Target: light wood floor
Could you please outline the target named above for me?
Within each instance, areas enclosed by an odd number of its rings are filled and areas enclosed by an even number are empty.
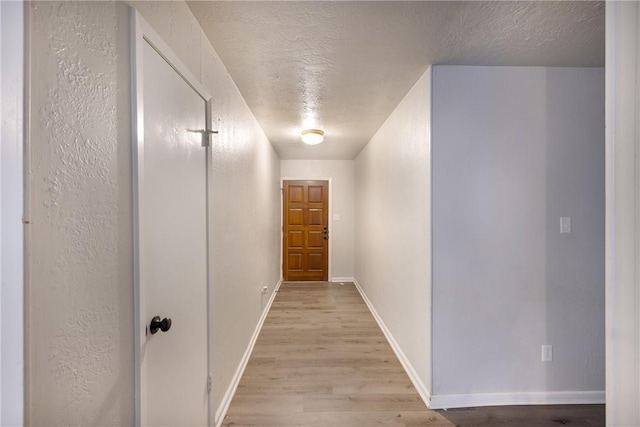
[[[554,407],[482,408],[471,410],[430,411],[426,408],[361,297],[352,283],[284,283],[278,292],[223,424],[228,427],[371,427],[375,426],[404,427],[430,426],[437,427],[468,426],[557,426],[563,424],[574,426],[591,426],[604,425],[604,410],[602,406]]]

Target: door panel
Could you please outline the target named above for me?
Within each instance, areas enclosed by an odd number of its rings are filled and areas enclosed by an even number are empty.
[[[328,240],[329,236],[328,223],[328,181],[284,181],[283,196],[283,274],[284,280],[293,281],[328,281]]]
[[[324,267],[323,262],[323,258],[321,254],[310,253],[308,258],[309,262],[309,271],[313,271],[317,272],[322,271]]]
[[[208,363],[207,272],[206,150],[202,147],[200,134],[186,131],[189,129],[205,129],[206,119],[206,102],[159,54],[152,46],[145,42],[143,46],[143,81],[144,141],[142,159],[138,164],[139,188],[138,192],[139,218],[138,222],[141,316],[146,325],[146,333],[142,338],[141,367],[141,423],[146,426],[204,426],[208,424],[208,398],[207,385]],[[162,319],[166,317],[171,319],[171,329],[150,334],[150,320],[157,315]]]
[[[308,199],[309,203],[323,203],[323,198],[325,194],[325,188],[321,186],[311,185],[309,185],[308,190]]]
[[[289,224],[292,225],[302,226],[303,224],[303,210],[301,209],[289,209]]]
[[[323,226],[324,222],[324,213],[322,209],[309,209],[309,225],[312,226]]]
[[[289,248],[292,249],[296,249],[300,250],[303,248],[304,244],[304,236],[302,231],[294,230],[295,231],[290,231],[289,236]],[[291,255],[294,255],[291,251],[290,252]]]
[[[318,231],[309,231],[308,238],[308,242],[307,247],[310,249],[322,249],[324,244],[323,233],[324,232]]]
[[[288,195],[289,193],[289,201],[292,203],[303,203],[304,199],[304,187],[300,185],[293,185],[289,187]]]

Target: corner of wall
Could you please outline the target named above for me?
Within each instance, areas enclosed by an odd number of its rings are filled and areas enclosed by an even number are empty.
[[[427,407],[431,408],[431,393],[429,387],[424,383],[422,378],[418,375],[411,362],[405,354],[402,349],[389,330],[362,288],[356,279],[351,279],[361,296],[394,352],[421,398]]]
[[[640,5],[636,2],[607,2],[606,9],[606,195],[606,346],[606,387],[607,391],[606,410],[607,424],[613,426],[640,425],[640,322],[640,263],[638,251],[640,247],[640,175],[640,113],[637,100],[640,96],[640,61],[638,31],[640,27]]]

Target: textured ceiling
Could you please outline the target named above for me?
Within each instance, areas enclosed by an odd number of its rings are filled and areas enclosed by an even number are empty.
[[[604,2],[527,2],[473,1],[469,2],[403,1],[283,1],[194,1],[188,3],[271,142],[283,159],[354,159],[430,64],[490,65],[495,66],[604,66]],[[317,146],[304,146],[300,141],[300,131],[309,126],[325,130],[325,142]]]

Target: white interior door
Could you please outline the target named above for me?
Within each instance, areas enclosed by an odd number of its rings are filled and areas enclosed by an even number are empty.
[[[189,130],[205,129],[207,102],[179,72],[181,65],[169,62],[173,57],[146,38],[137,45],[138,74],[138,111],[142,107],[143,114],[138,114],[138,133],[143,123],[143,136],[138,135],[137,158],[137,248],[139,295],[139,399],[139,423],[146,426],[207,426],[209,417],[208,378],[207,247],[207,150],[202,145],[202,135]],[[161,322],[156,326],[152,320],[156,315]]]

